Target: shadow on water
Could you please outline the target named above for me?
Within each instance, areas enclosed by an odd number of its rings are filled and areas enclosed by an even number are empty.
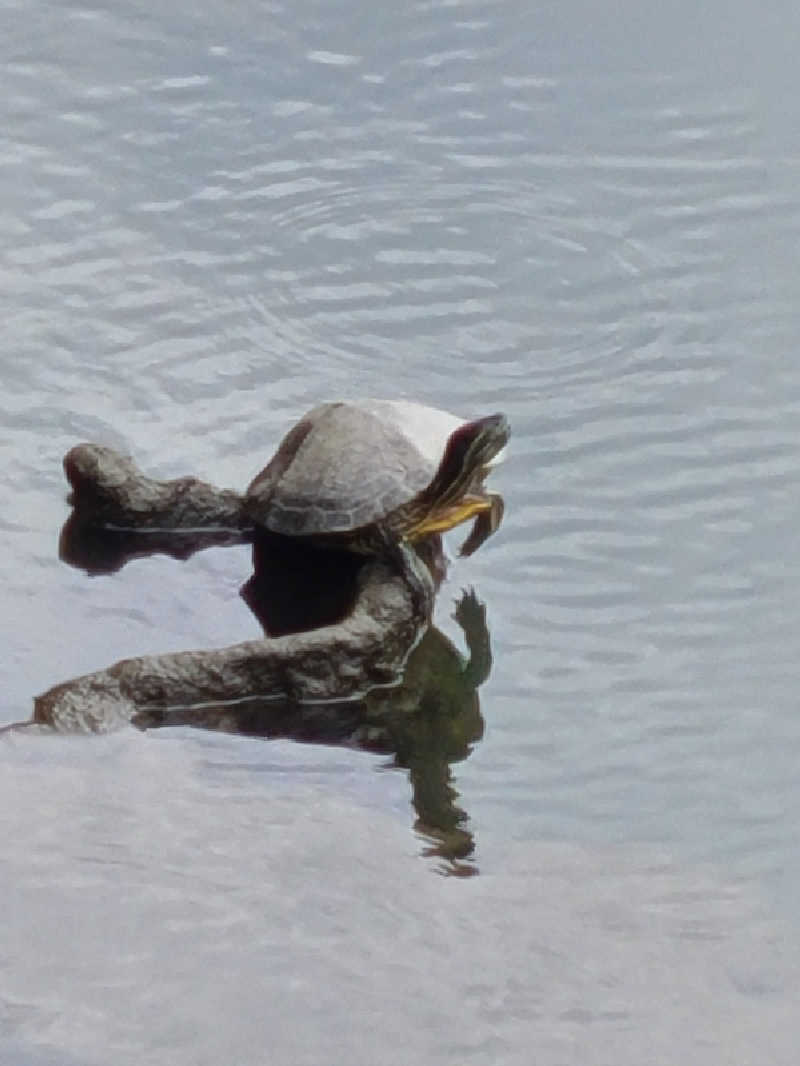
[[[314,548],[295,539],[255,529],[134,530],[108,529],[93,500],[78,492],[72,498],[73,510],[60,535],[61,560],[92,575],[113,573],[133,558],[162,553],[182,560],[207,546],[247,542],[253,543],[253,573],[239,592],[263,629],[267,639],[227,648],[231,652],[247,647],[249,658],[273,657],[268,687],[257,671],[253,682],[238,680],[234,699],[230,682],[204,660],[226,652],[196,652],[123,661],[105,671],[64,683],[37,698],[34,722],[65,731],[104,731],[127,723],[143,730],[183,726],[256,737],[345,746],[388,756],[387,766],[406,769],[411,783],[416,831],[429,841],[424,854],[441,859],[441,872],[466,877],[478,871],[469,860],[475,843],[454,782],[453,764],[467,758],[484,731],[477,690],[490,674],[491,654],[485,609],[471,590],[463,592],[453,612],[466,641],[466,657],[427,617],[409,618],[399,639],[391,628],[399,608],[373,600],[366,610],[383,650],[383,674],[378,678],[365,666],[364,677],[327,683],[334,698],[303,698],[291,676],[298,659],[339,655],[339,633],[346,633],[363,605],[376,563],[353,552]],[[441,539],[435,535],[416,547],[433,578],[432,591],[439,586],[445,570]],[[110,722],[96,720],[119,695],[119,671],[138,668],[126,691],[122,713]],[[157,671],[183,657],[192,661],[184,692],[179,679],[167,690]],[[71,708],[62,713],[62,704],[92,699],[98,692],[102,698],[89,725]],[[394,677],[386,674],[387,657],[397,668]],[[398,577],[382,578],[386,588]]]

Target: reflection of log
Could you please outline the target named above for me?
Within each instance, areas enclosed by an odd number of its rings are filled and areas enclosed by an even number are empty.
[[[385,564],[376,560],[366,563],[357,580],[357,595],[352,613],[336,625],[279,638],[250,641],[220,649],[182,652],[122,660],[109,668],[62,683],[36,698],[33,721],[66,731],[105,732],[135,721],[137,715],[155,710],[245,699],[257,695],[298,704],[331,702],[330,714],[336,714],[336,701],[356,699],[374,687],[399,685],[408,656],[424,631],[433,605],[433,583],[428,582],[428,601],[424,615],[408,583]]]
[[[217,527],[196,530],[168,529],[144,529],[116,528],[110,524],[104,524],[91,509],[84,505],[75,509],[62,529],[59,541],[59,556],[62,561],[93,575],[110,574],[120,569],[132,559],[158,554],[164,554],[183,561],[202,549],[229,546],[250,542],[250,532]]]

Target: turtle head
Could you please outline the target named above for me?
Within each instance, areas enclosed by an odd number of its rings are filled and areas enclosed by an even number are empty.
[[[483,482],[491,465],[497,462],[510,437],[509,422],[503,414],[495,414],[463,424],[451,434],[435,476],[428,487],[417,498],[410,529],[405,535],[413,540],[434,533],[444,532],[463,522],[496,508],[495,497],[491,497],[483,490]]]
[[[510,427],[506,416],[500,412],[465,424],[455,431],[450,438],[437,474],[437,478],[449,479],[458,484],[462,470],[475,474],[486,471],[489,467],[499,462],[510,437]]]

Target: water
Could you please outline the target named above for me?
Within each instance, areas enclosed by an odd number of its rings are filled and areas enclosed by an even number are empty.
[[[575,0],[549,7],[484,0],[380,9],[364,4],[48,4],[2,5],[0,171],[2,554],[3,723],[28,716],[35,692],[128,655],[232,643],[259,631],[236,594],[250,567],[246,549],[211,550],[183,564],[153,557],[94,580],[57,562],[57,534],[66,514],[60,456],[82,438],[129,450],[155,476],[197,473],[223,485],[244,486],[292,419],[319,400],[352,393],[409,397],[469,414],[505,410],[514,426],[514,450],[495,480],[508,502],[503,532],[450,576],[437,621],[456,637],[449,615],[459,587],[472,583],[488,606],[496,667],[481,696],[487,736],[453,773],[476,843],[474,879],[443,878],[413,831],[407,780],[364,753],[177,731],[89,740],[4,737],[0,750],[3,919],[0,935],[0,1056],[13,1063],[424,1062],[494,1063],[795,1062],[800,867],[796,847],[800,721],[796,708],[798,490],[800,138],[794,55],[800,17],[792,5],[667,5],[660,14],[623,1],[609,11]]]

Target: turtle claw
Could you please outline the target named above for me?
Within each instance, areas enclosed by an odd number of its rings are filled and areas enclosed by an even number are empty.
[[[455,605],[452,617],[463,630],[468,630],[471,626],[485,622],[486,610],[485,604],[479,600],[473,587],[462,589],[461,595]]]
[[[490,494],[491,507],[485,511],[481,512],[475,519],[470,533],[459,550],[459,557],[467,557],[474,553],[499,527],[502,521],[504,510],[504,500],[499,494]]]

